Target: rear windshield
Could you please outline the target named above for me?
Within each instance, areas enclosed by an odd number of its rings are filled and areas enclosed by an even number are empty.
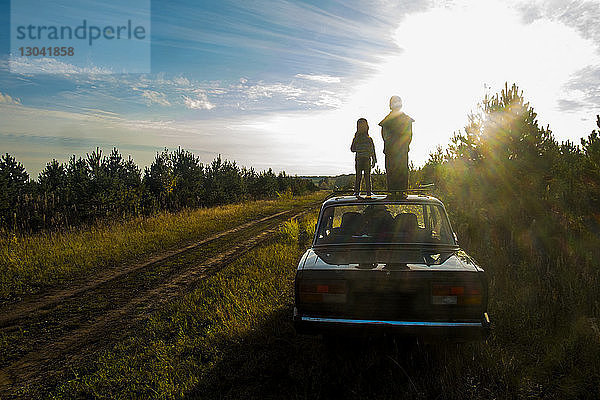
[[[404,243],[455,244],[444,209],[436,205],[422,204],[364,204],[362,205],[350,205],[332,206],[324,209],[316,235],[316,245],[329,244],[360,243]]]

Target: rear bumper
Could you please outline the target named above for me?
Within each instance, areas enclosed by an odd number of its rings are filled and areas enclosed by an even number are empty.
[[[486,312],[479,321],[463,321],[459,322],[449,321],[397,321],[358,319],[335,318],[316,316],[299,315],[294,308],[294,325],[297,332],[301,334],[318,334],[364,336],[381,333],[419,337],[427,339],[459,341],[481,340],[488,336],[490,325],[490,321]]]

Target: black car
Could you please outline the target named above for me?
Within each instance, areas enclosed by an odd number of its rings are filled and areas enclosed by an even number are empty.
[[[312,246],[302,257],[299,263],[295,280],[294,324],[298,333],[313,334],[369,334],[380,332],[465,341],[483,338],[489,330],[490,322],[487,312],[488,289],[486,276],[483,269],[459,247],[442,202],[434,197],[421,195],[395,196],[385,194],[368,197],[341,196],[328,199],[322,205]]]

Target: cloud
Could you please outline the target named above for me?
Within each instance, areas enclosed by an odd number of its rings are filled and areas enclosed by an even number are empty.
[[[85,154],[97,146],[108,152],[115,145],[124,155],[131,154],[140,166],[149,165],[157,152],[166,147],[173,148],[180,146],[201,156],[202,162],[209,162],[219,154],[230,160],[236,160],[239,165],[251,166],[260,170],[272,168],[276,171],[284,169],[289,172],[317,174],[325,169],[313,165],[314,160],[311,146],[302,146],[302,135],[295,137],[245,126],[247,116],[237,113],[209,118],[167,119],[152,117],[137,119],[117,116],[112,113],[91,109],[86,114],[43,109],[25,106],[0,105],[0,137],[4,150],[14,155],[23,162],[31,176],[36,176],[49,159],[67,160],[71,154]],[[269,113],[256,116],[257,121],[272,117]],[[272,113],[278,117],[281,113]]]
[[[328,83],[338,83],[342,80],[338,77],[327,75],[305,74],[296,74],[295,77],[319,82]]]
[[[26,91],[27,104],[39,108],[74,111],[82,110],[84,105],[93,105],[97,108],[125,115],[130,114],[140,115],[150,109],[164,118],[180,117],[190,110],[197,112],[219,109],[219,115],[231,111],[257,112],[330,109],[339,107],[352,82],[330,74],[322,73],[295,73],[275,79],[255,80],[244,75],[232,81],[214,80],[208,81],[198,80],[189,74],[172,74],[165,72],[154,74],[110,74],[98,69],[84,69],[59,61],[47,59],[32,60],[12,58],[20,73],[9,73],[9,57],[0,58],[0,86],[23,99],[24,94],[18,90],[26,87],[44,87],[44,91]],[[29,73],[40,69],[48,73],[43,74]]]
[[[222,55],[243,61],[230,68],[250,69],[250,77],[256,72],[304,70],[307,66],[316,67],[311,73],[325,72],[346,77],[367,74],[379,57],[397,51],[390,32],[409,13],[429,7],[431,1],[415,0],[405,0],[398,2],[379,0],[371,1],[368,6],[359,0],[327,2],[327,5],[316,5],[288,0],[242,2],[230,0],[223,0],[223,6],[228,12],[223,14],[221,7],[188,3],[177,7],[178,19],[157,16],[157,22],[153,26],[153,33],[158,38],[155,43],[167,45],[172,49],[181,48],[190,51],[209,51],[219,59]],[[273,60],[265,71],[260,63],[243,63],[254,61],[256,56]]]
[[[305,91],[295,86],[281,83],[267,84],[260,82],[256,84],[241,88],[243,93],[245,93],[250,100],[255,100],[261,98],[270,98],[276,95],[283,95],[287,99],[299,98]]]
[[[288,79],[268,80],[253,80],[244,77],[231,81],[200,81],[189,76],[179,75],[173,76],[165,73],[136,75],[132,74],[114,75],[85,73],[81,74],[66,73],[49,75],[6,74],[8,87],[14,86],[15,79],[24,81],[27,85],[48,88],[41,94],[27,97],[27,104],[40,108],[75,111],[82,109],[84,105],[92,104],[97,108],[125,115],[130,113],[137,114],[146,112],[149,107],[154,106],[153,113],[160,112],[164,118],[171,118],[176,114],[180,115],[188,110],[205,111],[219,109],[220,113],[235,111],[260,112],[283,110],[329,109],[339,107],[351,83],[330,75],[313,75],[305,74],[291,75]],[[63,65],[63,70],[72,71]],[[3,84],[0,74],[0,86]]]
[[[11,97],[10,95],[6,94],[4,94],[0,92],[0,104],[19,105],[21,104],[20,99]]]
[[[164,106],[171,106],[171,104],[167,99],[166,94],[151,90],[142,90],[142,96],[147,99],[147,103],[148,105],[157,104]]]
[[[547,19],[560,22],[567,26],[575,29],[581,34],[583,38],[593,40],[596,44],[596,51],[600,54],[600,24],[597,23],[600,19],[600,9],[598,1],[589,1],[575,0],[571,1],[557,0],[539,0],[525,3],[518,3],[517,8],[521,11],[524,22],[531,23],[541,19]]]
[[[501,90],[506,82],[517,82],[537,112],[541,125],[549,123],[559,139],[580,137],[594,127],[583,119],[578,98],[588,93],[592,102],[600,81],[600,69],[584,67],[589,64],[598,64],[594,55],[595,44],[581,35],[576,29],[558,21],[539,19],[529,23],[524,22],[520,12],[509,7],[502,1],[468,2],[457,0],[454,5],[437,7],[407,17],[398,27],[395,37],[400,51],[383,59],[378,65],[375,73],[362,81],[349,84],[345,76],[338,86],[312,80],[294,83],[306,91],[297,101],[311,99],[311,103],[332,108],[307,112],[281,113],[268,118],[262,115],[249,119],[239,128],[285,139],[291,148],[311,148],[310,160],[326,160],[332,165],[320,165],[322,171],[350,172],[352,165],[351,154],[346,147],[357,117],[368,118],[377,152],[381,152],[383,144],[376,124],[387,114],[389,95],[396,94],[403,96],[407,113],[416,119],[410,156],[417,166],[424,162],[437,144],[446,145],[454,131],[461,129],[485,93],[484,83],[493,92]],[[569,93],[564,86],[578,70],[572,89],[582,93]],[[576,109],[571,113],[560,112],[560,107]]]
[[[576,100],[564,99],[559,99],[558,102],[559,111],[572,112],[578,111],[586,107],[586,105],[584,102]]]
[[[576,58],[580,63],[589,64],[571,73],[569,79],[564,84],[557,100],[557,107],[559,111],[571,113],[584,113],[593,115],[600,106],[600,64],[598,64],[598,55],[600,55],[600,24],[596,23],[600,20],[600,8],[597,1],[586,1],[576,0],[572,1],[554,0],[544,1],[538,0],[526,3],[518,4],[517,8],[521,13],[524,22],[532,25],[549,21],[557,23],[569,28],[576,32],[591,45],[588,53]],[[558,52],[564,60],[562,64],[575,57],[565,56],[566,52]],[[580,120],[587,121],[583,116]]]
[[[317,107],[337,109],[343,107],[343,102],[341,98],[336,93],[327,91],[323,91],[318,98],[314,103]]]
[[[26,74],[111,74],[114,72],[108,68],[95,66],[85,67],[81,67],[60,61],[54,58],[38,58],[16,57],[11,57],[9,60],[9,65],[11,73]]]
[[[183,97],[185,106],[189,109],[193,109],[208,110],[215,108],[215,105],[208,100],[208,96],[203,92],[197,92],[195,99],[184,95]]]
[[[565,95],[570,97],[559,100],[559,106],[562,111],[584,111],[591,114],[597,111],[600,106],[600,65],[590,65],[577,71],[565,85]]]

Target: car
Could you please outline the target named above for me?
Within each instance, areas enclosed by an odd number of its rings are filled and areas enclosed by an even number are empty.
[[[471,341],[486,338],[490,328],[490,320],[487,312],[488,294],[488,282],[484,270],[459,246],[443,204],[439,199],[419,193],[399,196],[391,193],[378,193],[368,197],[337,195],[325,200],[321,207],[312,244],[299,261],[295,278],[294,326],[299,334],[322,334],[327,337],[339,335],[371,335],[379,333],[410,336],[427,340]]]

